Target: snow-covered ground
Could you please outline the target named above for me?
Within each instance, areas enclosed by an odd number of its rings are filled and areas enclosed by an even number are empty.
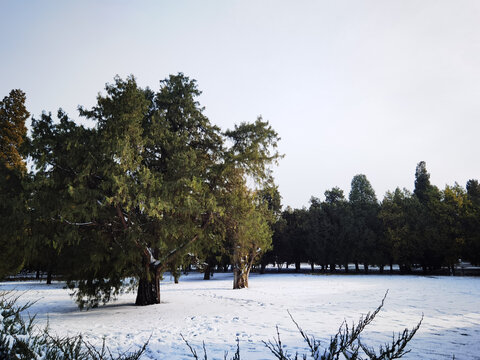
[[[15,289],[24,292],[20,301],[39,300],[29,309],[30,313],[36,313],[39,325],[49,322],[50,329],[59,335],[83,333],[90,342],[99,344],[104,336],[112,350],[134,350],[150,338],[146,359],[191,359],[190,352],[181,338],[181,334],[199,351],[204,340],[210,357],[223,359],[224,352],[233,353],[236,339],[240,340],[242,359],[271,359],[269,351],[261,342],[274,338],[277,324],[283,341],[293,353],[305,351],[305,344],[288,314],[287,309],[305,331],[326,342],[337,331],[344,318],[350,323],[378,306],[388,288],[389,292],[383,309],[364,334],[365,343],[373,345],[391,341],[392,332],[414,327],[424,314],[424,321],[410,345],[411,351],[404,359],[451,359],[454,353],[456,359],[480,359],[480,278],[468,277],[435,277],[387,275],[329,275],[281,274],[251,275],[248,289],[232,290],[232,274],[216,274],[212,280],[203,282],[201,274],[192,274],[182,277],[178,285],[167,276],[161,285],[162,304],[144,307],[133,306],[135,294],[123,294],[116,302],[88,311],[79,311],[61,282],[49,286],[36,282],[0,282],[0,291]]]

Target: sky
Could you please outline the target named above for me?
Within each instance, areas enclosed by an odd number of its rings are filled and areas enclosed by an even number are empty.
[[[30,1],[0,0],[0,97],[5,97],[13,87],[22,89],[27,94],[27,108],[35,118],[45,111],[55,113],[61,106],[73,119],[78,119],[77,105],[91,107],[106,84],[112,82],[115,75],[123,77],[133,74],[141,87],[159,88],[159,81],[180,71],[197,81],[202,94],[199,100],[211,122],[226,130],[241,122],[252,122],[259,116],[268,121],[281,137],[279,149],[285,156],[273,172],[285,205],[297,208],[308,205],[311,196],[323,198],[324,191],[338,186],[348,195],[352,178],[357,174],[366,174],[380,201],[387,191],[398,187],[413,190],[415,168],[418,162],[425,161],[433,183],[442,189],[457,182],[464,187],[468,179],[480,179],[480,148],[478,142],[480,129],[480,1],[412,0],[393,1],[385,0],[316,1],[302,0],[226,0],[128,1],[119,0],[89,1]]]

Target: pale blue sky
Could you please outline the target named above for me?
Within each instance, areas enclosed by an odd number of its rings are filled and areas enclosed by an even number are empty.
[[[323,191],[338,185],[348,194],[352,177],[360,172],[366,174],[381,200],[385,192],[398,186],[413,189],[415,165],[422,160],[426,161],[432,182],[442,188],[457,181],[463,186],[469,178],[480,178],[480,148],[477,140],[480,132],[480,1],[357,0],[345,1],[266,0],[212,1],[0,1],[0,97],[6,96],[11,88],[22,88],[27,94],[27,105],[32,115],[37,116],[44,110],[55,112],[61,106],[75,119],[77,105],[92,106],[98,92],[117,74],[123,77],[134,73],[140,85],[158,89],[158,81],[173,73],[182,72],[196,80],[203,93],[200,100],[212,122],[226,129],[242,121],[254,121],[259,114],[271,122],[282,138],[280,149],[286,156],[274,171],[285,205],[300,207],[307,204],[311,195],[323,198]]]

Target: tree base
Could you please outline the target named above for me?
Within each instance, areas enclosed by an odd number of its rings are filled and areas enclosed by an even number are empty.
[[[234,278],[233,289],[237,289],[248,288],[248,273],[238,271],[234,271]]]
[[[136,298],[135,305],[139,306],[143,306],[156,304],[160,304],[160,290],[159,279],[157,278],[153,281],[149,281],[146,279],[140,279]]]

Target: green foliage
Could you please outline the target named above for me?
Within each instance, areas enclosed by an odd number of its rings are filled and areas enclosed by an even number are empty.
[[[428,199],[428,193],[431,188],[430,179],[430,175],[427,171],[425,162],[421,160],[417,165],[415,173],[415,188],[414,193],[417,198],[423,203]]]
[[[393,193],[388,191],[382,202],[379,217],[382,221],[384,226],[384,237],[392,250],[392,255],[396,262],[400,264],[401,269],[410,269],[416,259],[418,252],[418,245],[416,241],[415,228],[415,223],[417,216],[418,203],[417,199],[413,197],[411,193],[406,190],[401,190],[398,187]]]
[[[480,264],[480,190],[480,186],[478,180],[471,179],[467,183],[466,187],[467,193],[467,200],[464,206],[465,210],[464,226],[465,243],[462,250],[462,258],[470,261],[476,264]]]
[[[378,213],[380,209],[374,190],[365,175],[361,174],[353,177],[351,184],[351,190],[349,194],[349,201],[353,217],[353,224],[351,228],[350,239],[350,244],[353,250],[353,256],[355,260],[364,263],[366,272],[368,264],[377,263],[372,255],[375,251],[381,232],[380,224],[378,220]]]
[[[221,220],[224,231],[225,241],[225,246],[230,255],[234,271],[234,288],[241,288],[248,287],[248,277],[252,267],[255,262],[260,259],[261,255],[270,249],[272,236],[272,232],[270,224],[274,220],[272,212],[268,209],[268,202],[258,193],[249,189],[246,185],[246,181],[241,170],[235,168],[228,178],[228,183],[226,183],[221,205],[224,210]]]
[[[257,181],[267,182],[271,180],[271,171],[268,166],[271,164],[276,164],[279,159],[283,157],[276,149],[277,144],[280,139],[278,135],[269,124],[260,117],[253,123],[243,123],[239,125],[235,125],[234,130],[228,130],[224,133],[228,140],[234,142],[227,154],[227,161],[231,163],[236,167],[244,169],[245,173],[253,178]]]
[[[336,187],[329,190],[325,191],[325,200],[321,205],[324,212],[326,221],[323,236],[326,240],[329,251],[328,262],[331,266],[335,264],[345,264],[345,268],[348,272],[347,263],[353,260],[354,255],[350,241],[350,236],[354,222],[353,221],[352,210],[345,198],[342,190]],[[330,271],[335,270],[331,268]],[[325,262],[321,264],[327,264]]]
[[[280,207],[273,191],[268,193],[267,189],[275,189],[269,168],[280,156],[274,149],[279,135],[260,117],[254,124],[242,123],[233,130],[223,133],[206,118],[196,98],[201,94],[195,81],[180,73],[161,81],[157,92],[139,87],[133,76],[123,79],[116,77],[114,83],[106,85],[105,93],[98,95],[96,105],[90,109],[80,108],[80,115],[94,123],[94,129],[78,125],[60,110],[55,122],[50,113],[33,120],[30,153],[37,169],[35,176],[31,204],[33,223],[30,266],[63,273],[80,306],[88,308],[110,300],[125,288],[122,279],[127,277],[139,282],[137,304],[160,303],[159,280],[166,269],[177,269],[187,251],[194,251],[199,259],[223,255],[224,243],[233,239],[233,234],[250,258],[256,261],[261,253],[269,248],[271,213],[267,206]],[[260,188],[266,190],[261,194],[246,186],[247,179],[253,179]],[[228,224],[239,222],[234,231],[230,229],[226,240]],[[263,250],[252,258],[252,251]]]
[[[282,219],[280,223],[276,228],[277,232],[275,238],[276,251],[278,255],[277,262],[282,262],[299,264],[303,261],[307,261],[307,235],[306,231],[307,227],[307,211],[304,209],[295,209],[287,208],[282,214]]]
[[[446,266],[453,275],[459,258],[476,263],[480,262],[480,187],[477,180],[469,180],[465,189],[459,185],[447,186],[442,191],[430,184],[425,162],[419,162],[416,171],[416,187],[413,193],[398,188],[392,192],[387,192],[381,204],[378,203],[374,191],[365,175],[356,175],[353,179],[348,201],[344,198],[343,191],[337,187],[325,192],[325,201],[312,197],[309,209],[286,209],[275,226],[273,238],[273,251],[269,253],[268,260],[272,263],[310,262],[314,271],[313,263],[321,265],[324,272],[329,265],[333,272],[337,265],[343,265],[348,272],[347,264],[353,262],[364,265],[365,270],[370,265],[377,265],[382,273],[386,265],[399,264],[401,272],[410,272],[414,268],[422,267],[424,272],[437,271]]]
[[[16,273],[23,265],[25,260],[25,239],[28,233],[28,216],[27,212],[28,180],[24,158],[25,152],[26,127],[25,122],[29,115],[25,107],[25,94],[20,90],[12,90],[0,103],[0,224],[0,279],[7,275]]]
[[[0,164],[10,170],[16,170],[22,172],[26,172],[26,166],[22,152],[23,152],[22,146],[26,138],[27,128],[26,130],[25,122],[30,115],[25,106],[26,97],[24,92],[17,89],[11,91],[8,96],[4,97],[0,104]]]

